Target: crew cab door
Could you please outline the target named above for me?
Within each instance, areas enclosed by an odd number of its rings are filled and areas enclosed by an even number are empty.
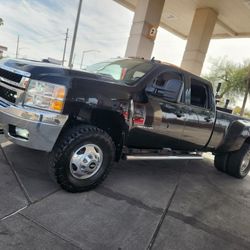
[[[201,149],[206,146],[209,141],[212,134],[216,116],[214,100],[213,95],[213,91],[210,85],[205,81],[203,81],[199,78],[194,76],[190,76],[189,81],[188,97],[189,101],[185,107],[186,122],[182,139],[182,143],[183,149],[188,150],[197,150]],[[198,118],[198,123],[194,120]]]
[[[135,124],[130,133],[128,142],[129,146],[141,148],[169,148],[178,149],[180,146],[180,139],[184,130],[185,118],[185,114],[183,111],[183,99],[184,87],[183,76],[177,71],[167,69],[162,71],[149,82],[148,82],[144,92],[145,96],[144,112],[145,122],[143,125],[137,125]],[[140,104],[135,103],[135,113],[142,113],[142,106],[139,111]]]

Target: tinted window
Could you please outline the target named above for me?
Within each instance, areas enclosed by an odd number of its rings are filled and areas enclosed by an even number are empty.
[[[169,71],[161,74],[156,78],[147,86],[146,91],[152,95],[158,96],[170,101],[176,100],[176,95],[181,98],[182,96],[184,84],[183,85],[182,77],[180,74],[173,72]]]
[[[208,86],[204,83],[200,81],[195,79],[191,79],[191,105],[196,106],[203,108],[209,109],[210,108]]]

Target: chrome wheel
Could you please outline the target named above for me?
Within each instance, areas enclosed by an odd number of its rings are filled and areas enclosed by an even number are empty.
[[[244,157],[242,161],[240,169],[240,173],[243,175],[247,173],[245,172],[247,172],[250,165],[250,150],[249,150]]]
[[[70,171],[73,177],[77,178],[78,179],[86,179],[91,177],[97,173],[101,166],[103,161],[103,153],[102,151],[97,145],[93,144],[87,144],[83,146],[82,146],[75,151],[72,155],[70,162]]]

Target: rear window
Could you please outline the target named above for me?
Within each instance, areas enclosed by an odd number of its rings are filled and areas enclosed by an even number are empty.
[[[203,83],[203,82],[196,79],[191,79],[191,105],[207,109],[211,109],[211,105],[209,95],[209,90],[207,84]]]

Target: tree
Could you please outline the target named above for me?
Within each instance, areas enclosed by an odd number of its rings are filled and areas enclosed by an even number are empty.
[[[241,107],[237,106],[233,109],[233,114],[238,115],[242,114],[241,113]],[[250,118],[250,110],[248,110],[246,109],[244,114],[246,118],[247,117]]]
[[[229,98],[233,103],[237,97],[245,95],[246,97],[250,90],[248,87],[248,75],[250,68],[250,61],[246,61],[241,64],[235,63],[230,61],[226,58],[222,58],[218,59],[211,60],[211,65],[210,72],[206,75],[204,77],[209,80],[213,85],[215,89],[217,84],[221,81],[222,85],[219,98],[225,98],[223,97]]]
[[[0,25],[1,27],[4,23],[2,18],[0,18]]]

